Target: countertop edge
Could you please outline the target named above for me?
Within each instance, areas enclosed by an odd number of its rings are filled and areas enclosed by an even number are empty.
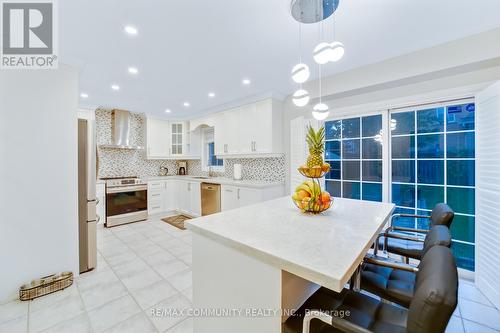
[[[252,184],[252,180],[245,180],[241,181],[229,179],[229,178],[225,179],[217,178],[219,177],[206,179],[194,178],[197,176],[186,176],[172,175],[170,176],[163,176],[143,177],[143,179],[147,181],[164,180],[175,180],[194,181],[202,183],[208,183],[224,185],[239,186],[243,187],[256,188],[265,188],[283,186],[286,184],[283,182],[266,182],[256,181]]]
[[[318,272],[312,271],[306,268],[255,248],[206,230],[186,221],[187,222],[185,226],[191,231],[197,234],[208,238],[241,252],[246,255],[259,259],[266,263],[293,274],[312,282],[340,293],[346,284],[341,281],[336,282],[333,278]]]

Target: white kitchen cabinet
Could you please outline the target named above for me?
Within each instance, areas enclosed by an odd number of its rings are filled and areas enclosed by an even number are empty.
[[[152,181],[148,182],[148,214],[153,215],[161,213],[166,211],[165,203],[166,191],[166,181],[160,180]]]
[[[105,185],[104,183],[100,183],[96,185],[96,198],[98,202],[97,203],[96,208],[99,221],[98,224],[102,224],[105,222],[106,216],[106,202]]]
[[[170,125],[170,141],[171,145],[170,150],[170,156],[183,156],[185,153],[185,129],[186,127],[184,122],[171,122]]]
[[[282,144],[282,103],[269,98],[258,102],[249,104],[233,109],[221,112],[215,116],[215,127],[214,131],[215,151],[216,155],[221,157],[256,156],[261,156],[279,154],[283,153]]]
[[[254,204],[264,201],[280,197],[284,195],[284,189],[283,185],[279,185],[262,188],[257,188],[229,185],[221,185],[221,210],[224,211]]]
[[[238,188],[235,186],[226,185],[222,185],[221,188],[221,210],[224,211],[237,208],[239,207],[239,203],[237,194]]]
[[[239,187],[237,190],[237,196],[239,204],[239,207],[241,207],[261,202],[263,199],[263,194],[262,190],[251,188]]]
[[[160,159],[169,157],[170,145],[170,125],[168,121],[160,120],[152,118],[147,118],[145,127],[146,147],[146,157],[149,159]]]
[[[189,188],[190,194],[190,214],[194,216],[201,216],[201,183],[197,182],[189,182],[190,184]]]
[[[194,216],[201,216],[201,197],[200,182],[190,181],[179,181],[179,186],[178,197],[179,201],[178,204],[178,210],[186,214]]]

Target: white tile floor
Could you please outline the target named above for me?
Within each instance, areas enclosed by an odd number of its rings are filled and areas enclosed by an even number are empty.
[[[192,298],[191,245],[191,236],[189,230],[182,231],[163,222],[158,218],[153,218],[148,221],[131,224],[108,229],[98,228],[98,268],[75,279],[75,283],[69,289],[29,302],[15,301],[0,305],[0,332],[12,333],[23,332],[74,332],[142,332],[192,333],[192,320],[182,316],[174,317],[154,315],[153,309],[181,309],[190,307]],[[500,332],[500,312],[468,281],[460,280],[459,305],[448,327],[447,333]]]

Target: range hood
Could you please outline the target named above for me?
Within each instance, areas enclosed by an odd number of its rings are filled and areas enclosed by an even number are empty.
[[[135,150],[144,149],[142,146],[132,145],[130,140],[131,134],[131,117],[130,112],[123,110],[114,109],[112,112],[111,130],[111,134],[112,144],[106,144],[98,146],[102,148],[119,149],[124,149]]]

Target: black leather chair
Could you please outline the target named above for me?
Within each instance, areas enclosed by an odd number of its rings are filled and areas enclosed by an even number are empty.
[[[457,305],[458,277],[456,263],[449,248],[441,246],[434,246],[426,254],[421,263],[416,279],[414,296],[408,309],[380,301],[367,295],[346,289],[339,294],[322,287],[304,303],[294,316],[290,317],[282,326],[284,333],[335,333],[339,332],[362,333],[424,333],[443,333]]]
[[[417,234],[425,234],[430,230],[394,226],[394,222],[399,218],[404,217],[428,219],[430,220],[430,228],[436,225],[444,225],[449,228],[450,227],[454,217],[454,211],[446,204],[439,202],[432,211],[430,216],[406,214],[397,214],[393,215],[390,226],[382,233],[377,237],[375,249],[374,253],[377,254],[378,249],[383,249],[384,251],[400,255],[405,258],[405,262],[408,263],[408,258],[420,260],[423,252],[423,243],[424,239]],[[411,235],[415,233],[418,235]]]
[[[408,308],[412,299],[414,294],[414,289],[418,267],[402,264],[394,261],[388,258],[381,258],[374,256],[367,256],[361,270],[361,289],[365,290],[382,298],[401,305]],[[449,248],[451,245],[451,234],[448,228],[442,225],[436,225],[431,228],[424,241],[423,256],[434,246],[444,246]]]

